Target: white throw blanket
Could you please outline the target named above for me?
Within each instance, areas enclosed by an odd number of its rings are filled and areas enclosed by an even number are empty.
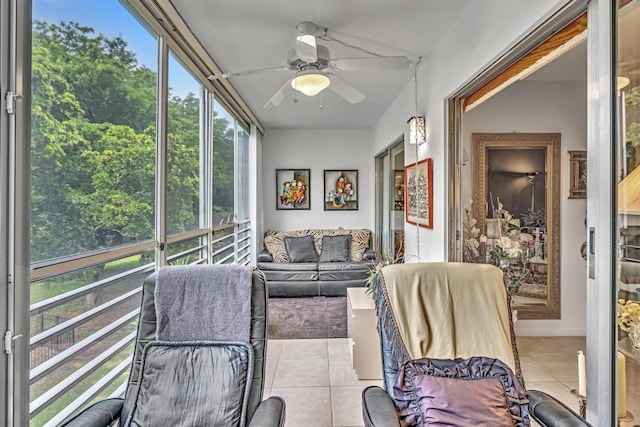
[[[409,359],[431,358],[436,359],[464,359],[476,356],[500,359],[515,372],[519,372],[514,356],[510,325],[510,313],[501,271],[496,267],[484,264],[446,263],[416,263],[389,265],[381,270],[382,277],[374,291],[379,316],[393,329],[400,340],[395,342],[394,353]]]

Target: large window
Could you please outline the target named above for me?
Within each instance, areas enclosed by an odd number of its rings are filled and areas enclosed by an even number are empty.
[[[199,112],[200,106],[200,84],[176,58],[172,51],[169,60],[169,88],[167,152],[167,208],[168,234],[172,234],[197,229],[199,225],[199,184],[200,154],[200,134],[199,130],[200,116]]]
[[[234,184],[235,180],[234,173],[234,160],[235,120],[231,114],[220,104],[216,103],[214,108],[213,167],[213,225],[222,225],[234,222]]]
[[[49,269],[47,273],[35,274],[30,289],[30,337],[30,412],[32,425],[54,424],[93,397],[108,397],[125,380],[131,351],[139,303],[140,285],[154,259],[152,251],[141,248],[122,258],[102,257],[80,269],[54,269],[66,259],[80,259],[92,253],[154,238],[154,192],[157,60],[142,53],[156,51],[157,40],[118,1],[86,2],[82,1],[52,2],[35,0],[33,16],[32,75],[32,127],[31,254],[34,265]],[[96,389],[95,384],[106,377],[114,381]]]
[[[238,125],[238,135],[237,164],[236,173],[237,177],[236,216],[238,220],[245,220],[249,218],[250,199],[249,182],[249,167],[250,161],[249,157],[250,149],[250,135],[249,131]]]
[[[115,0],[96,2],[51,2],[35,0],[34,5],[33,42],[32,156],[31,233],[32,260],[37,261],[110,247],[152,238],[154,234],[154,181],[153,177],[155,150],[154,132],[156,117],[156,72],[154,59],[143,56],[138,52],[155,51],[156,40]]]
[[[213,95],[190,67],[187,55],[180,52],[168,33],[160,38],[117,0],[94,2],[82,0],[51,1],[33,0],[32,54],[31,281],[29,289],[30,369],[29,412],[32,426],[57,425],[96,400],[124,394],[135,336],[143,280],[158,264],[215,263],[249,263],[251,226],[248,219],[249,132],[240,126],[234,114],[213,101]],[[158,44],[168,43],[170,54],[162,69],[168,74],[166,133],[157,128],[158,102]],[[166,137],[166,171],[156,166],[159,134]],[[158,182],[166,182],[166,203],[156,206]],[[165,209],[167,222],[159,224],[155,215]]]

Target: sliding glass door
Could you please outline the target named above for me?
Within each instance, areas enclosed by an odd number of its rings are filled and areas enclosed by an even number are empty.
[[[616,382],[616,411],[618,419],[628,420],[632,426],[631,417],[640,418],[640,2],[619,0],[616,14],[617,34],[615,50],[617,54],[616,73],[616,119],[614,123],[616,129],[617,147],[615,178],[617,185],[617,204],[615,208],[617,221],[617,245],[613,252],[619,254],[616,275],[619,279],[616,288],[616,322],[618,327],[616,337],[617,356],[614,360],[617,369]]]
[[[379,155],[376,159],[376,220],[377,250],[385,259],[394,260],[403,260],[404,252],[404,141],[399,141]]]

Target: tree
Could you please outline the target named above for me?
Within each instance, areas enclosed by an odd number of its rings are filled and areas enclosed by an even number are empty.
[[[214,123],[213,169],[213,193],[214,225],[220,223],[226,222],[234,210],[234,143],[234,129],[225,118],[215,118]]]
[[[33,36],[32,222],[32,260],[39,260],[93,250],[153,237],[154,230],[156,73],[143,66],[138,66],[135,56],[120,37],[108,38],[76,23],[51,24],[35,22]],[[175,96],[170,99],[169,158],[169,226],[175,231],[182,231],[196,223],[199,206],[199,101],[195,95],[189,94],[184,98]]]

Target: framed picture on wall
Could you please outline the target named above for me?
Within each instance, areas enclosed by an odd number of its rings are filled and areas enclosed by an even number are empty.
[[[568,151],[570,158],[570,178],[569,199],[586,199],[587,185],[587,151]]]
[[[324,170],[324,210],[358,210],[358,170]]]
[[[413,164],[404,167],[405,177],[404,178],[405,188],[405,214],[407,222],[413,224],[428,228],[433,228],[432,190],[432,159],[428,158]]]
[[[276,210],[310,210],[310,169],[276,169]]]

